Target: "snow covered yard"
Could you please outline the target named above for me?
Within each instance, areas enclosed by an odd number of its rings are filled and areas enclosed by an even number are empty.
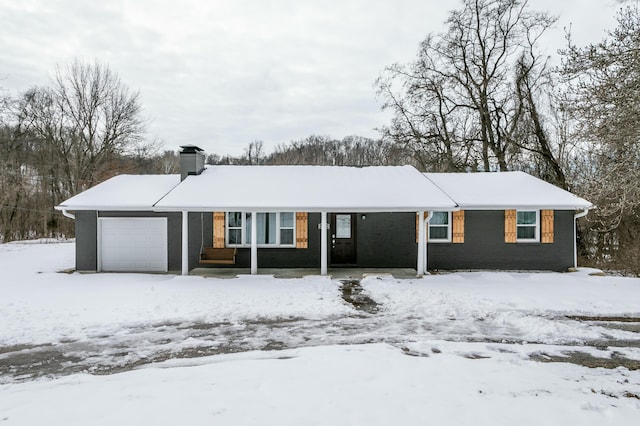
[[[385,313],[407,320],[396,322],[400,326],[408,321],[428,325],[429,329],[434,331],[434,338],[445,338],[455,340],[500,340],[554,344],[582,344],[588,341],[640,338],[637,333],[606,327],[587,327],[582,323],[566,319],[573,316],[592,317],[628,317],[640,319],[640,279],[592,276],[587,275],[594,270],[585,269],[575,273],[527,272],[462,272],[428,276],[419,280],[396,280],[391,277],[366,277],[361,284],[371,297],[383,306]]]
[[[67,274],[58,272],[74,265],[74,243],[35,244],[13,243],[0,245],[0,268],[3,277],[0,283],[0,319],[3,325],[0,331],[0,346],[24,344],[38,344],[87,339],[97,335],[113,334],[126,327],[183,322],[209,322],[234,321],[262,318],[285,318],[296,317],[315,318],[348,313],[349,309],[340,300],[338,284],[325,277],[284,280],[261,276],[249,276],[227,280],[206,279],[202,277],[155,274]]]
[[[386,344],[327,346],[271,352],[253,352],[187,360],[173,360],[134,371],[108,376],[72,375],[61,379],[0,386],[0,421],[9,425],[51,424],[56,425],[138,425],[143,424],[166,425],[186,424],[193,425],[388,425],[400,424],[501,425],[637,425],[640,418],[640,401],[624,394],[631,393],[640,394],[639,374],[622,369],[610,371],[563,364],[544,364],[523,360],[512,354],[492,352],[491,359],[471,359],[455,354],[461,344],[434,342],[432,355],[428,357],[411,357]]]
[[[566,316],[640,318],[640,279],[588,276],[586,272],[566,274],[473,272],[435,275],[413,280],[396,280],[388,276],[370,276],[361,281],[365,293],[380,305],[377,313],[359,312],[341,299],[340,282],[318,277],[286,281],[260,276],[225,280],[167,275],[57,273],[73,265],[73,243],[31,244],[17,243],[0,246],[0,425],[137,424],[362,424],[373,425],[442,423],[484,425],[539,424],[640,425],[640,370],[624,368],[592,368],[556,361],[570,358],[575,353],[620,365],[640,365],[640,327],[634,322],[575,320]],[[111,363],[124,367],[114,370],[95,368]],[[47,371],[56,356],[57,369]]]

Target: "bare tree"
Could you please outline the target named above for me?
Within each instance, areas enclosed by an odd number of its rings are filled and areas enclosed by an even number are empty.
[[[467,169],[506,170],[514,147],[514,134],[522,109],[517,100],[513,71],[520,58],[529,57],[529,66],[519,70],[527,73],[528,81],[534,81],[539,77],[532,74],[545,72],[544,59],[536,52],[540,37],[556,20],[547,14],[531,11],[526,0],[463,0],[462,8],[451,12],[446,23],[447,31],[438,35],[430,34],[421,44],[417,60],[408,66],[396,65],[388,67],[377,81],[378,94],[383,100],[383,108],[394,111],[393,123],[383,131],[385,136],[412,149],[425,168],[443,171],[457,171]]]
[[[180,164],[179,155],[173,151],[165,150],[161,155],[154,159],[154,163],[156,163],[159,167],[159,172],[162,174],[180,174]]]
[[[59,221],[60,215],[52,207],[66,198],[142,161],[142,156],[150,154],[152,145],[142,141],[143,123],[141,119],[138,93],[130,91],[105,64],[84,64],[76,61],[67,67],[57,69],[51,87],[36,87],[29,90],[12,104],[8,114],[0,114],[2,130],[0,136],[2,187],[0,222],[4,239],[26,238],[60,235],[74,235],[71,222]]]
[[[241,161],[243,164],[254,165],[259,165],[263,163],[265,158],[264,145],[263,141],[257,140],[249,143],[249,144],[245,149]]]
[[[19,119],[21,131],[34,135],[34,143],[41,145],[37,151],[48,158],[42,158],[42,164],[48,163],[55,168],[68,193],[76,193],[114,174],[109,165],[118,156],[131,150],[142,142],[143,124],[138,93],[130,91],[110,69],[106,64],[85,64],[77,61],[66,67],[56,69],[53,88],[35,88],[26,93],[21,102]],[[53,173],[53,169],[46,172]]]
[[[554,139],[545,124],[549,120],[541,110],[541,99],[546,99],[548,104],[552,109],[558,105],[557,99],[550,92],[553,86],[549,83],[550,73],[530,72],[535,65],[536,58],[523,56],[516,65],[515,75],[516,104],[518,120],[514,122],[514,129],[512,135],[512,141],[516,148],[521,150],[520,155],[513,159],[512,168],[520,168],[533,174],[564,189],[570,189],[565,171],[569,159],[566,157],[568,142],[558,136]],[[533,80],[533,75],[538,76],[538,80]],[[544,86],[547,90],[543,89],[539,86]],[[546,96],[542,96],[545,91]]]
[[[584,230],[588,249],[585,253],[596,262],[640,274],[640,7],[637,3],[621,9],[617,16],[618,25],[602,42],[578,48],[568,37],[568,46],[563,52],[563,65],[561,71],[568,85],[566,107],[576,123],[573,135],[583,146],[583,160],[579,175],[580,191],[588,198],[597,204],[598,208],[588,216]]]

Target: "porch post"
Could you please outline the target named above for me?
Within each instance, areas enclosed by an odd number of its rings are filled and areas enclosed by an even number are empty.
[[[320,270],[322,276],[327,275],[328,272],[327,267],[327,249],[328,251],[327,244],[327,212],[321,212],[321,265]]]
[[[255,276],[258,272],[257,251],[257,212],[251,212],[251,274]]]
[[[428,225],[433,215],[433,211],[428,211],[427,216],[424,220],[424,239],[423,237],[424,243],[424,261],[423,270],[425,274],[428,273],[428,246],[427,242],[428,238]]]
[[[188,236],[188,211],[182,211],[182,258],[181,265],[182,263],[181,275],[189,275],[188,252],[189,239]]]
[[[424,267],[425,259],[425,252],[426,254],[425,245],[425,230],[424,211],[417,211],[419,224],[418,229],[418,248],[417,271],[417,276],[421,278],[424,274],[425,266]]]

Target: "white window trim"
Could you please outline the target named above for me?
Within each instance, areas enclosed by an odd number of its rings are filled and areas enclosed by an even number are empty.
[[[288,211],[284,212],[259,212],[256,214],[265,213],[276,213],[276,244],[257,244],[257,248],[296,248],[296,212],[291,212]],[[225,246],[233,248],[246,248],[251,247],[251,244],[246,243],[247,235],[247,214],[252,212],[241,212],[241,244],[229,244],[229,212],[225,212]],[[281,228],[280,223],[280,213],[293,213],[293,226]],[[291,244],[281,244],[281,229],[293,229],[293,240]],[[238,229],[238,227],[234,227],[233,229]]]
[[[230,233],[229,218],[229,212],[225,212],[225,247],[242,247],[242,244],[229,244],[230,239],[229,237]],[[233,227],[233,230],[240,229],[241,233],[241,242],[244,241],[244,235],[245,229],[244,225],[245,221],[245,213],[241,212],[242,216],[241,217],[241,227]]]
[[[540,210],[526,210],[522,209],[520,210],[516,210],[516,241],[524,243],[534,243],[540,241]],[[517,212],[535,212],[536,216],[535,227],[535,238],[517,238],[517,231],[519,226],[526,227],[530,227],[535,225],[518,225],[517,220]]]
[[[440,238],[436,239],[432,239],[430,236],[430,231],[431,227],[442,228],[446,227],[443,225],[432,225],[429,221],[427,229],[427,241],[434,243],[450,243],[452,240],[452,213],[453,212],[450,211],[446,212],[448,215],[447,233],[447,239]],[[433,211],[433,213],[439,213],[445,211]]]

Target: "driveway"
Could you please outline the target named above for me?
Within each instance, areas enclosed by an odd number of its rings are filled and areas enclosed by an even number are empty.
[[[494,351],[507,351],[514,347],[526,353],[530,359],[545,362],[570,362],[590,367],[639,369],[640,365],[640,318],[603,318],[536,315],[532,313],[521,314],[557,327],[582,330],[601,337],[578,341],[568,335],[553,344],[524,340],[525,330],[511,326],[503,326],[497,318],[476,317],[469,319],[443,318],[436,320],[415,316],[402,316],[386,310],[365,292],[357,279],[342,279],[342,299],[352,307],[350,314],[320,319],[313,319],[301,317],[271,318],[232,322],[195,322],[161,323],[121,328],[117,333],[91,335],[82,340],[68,340],[49,344],[0,347],[0,382],[28,381],[41,377],[53,377],[82,372],[94,374],[110,374],[130,370],[145,364],[176,358],[188,358],[256,350],[276,350],[309,346],[384,342],[400,348],[409,356],[428,356],[427,352],[416,348],[415,343],[442,340],[461,342],[490,342]],[[616,337],[608,334],[607,330],[617,331]],[[619,339],[621,330],[628,338]]]

